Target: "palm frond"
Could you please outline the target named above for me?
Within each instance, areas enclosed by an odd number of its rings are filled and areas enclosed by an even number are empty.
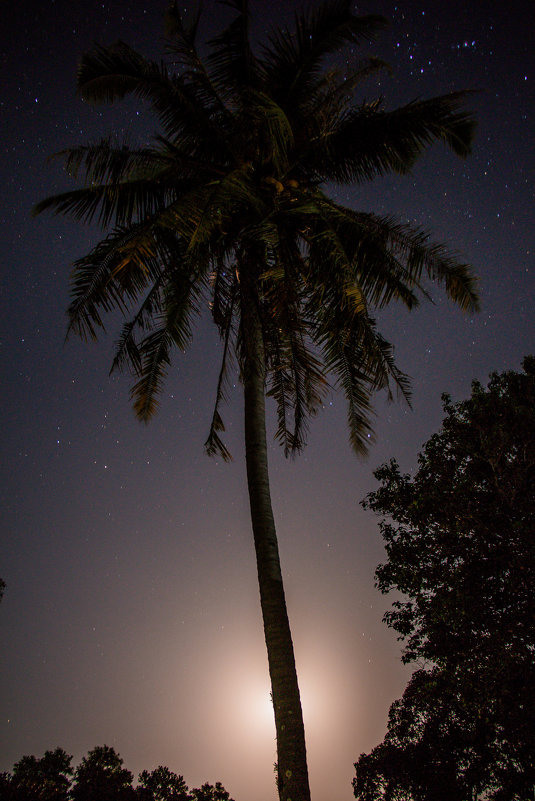
[[[429,295],[420,279],[423,274],[433,282],[444,287],[447,295],[464,312],[475,312],[480,308],[477,290],[477,279],[470,265],[463,262],[443,244],[432,242],[429,233],[423,229],[399,223],[391,218],[365,214],[361,218],[373,237],[374,232],[385,244],[399,268],[392,271],[392,279],[398,277],[407,288],[414,287],[429,300]],[[411,308],[406,299],[400,292],[402,284],[394,285],[388,291],[386,282],[372,273],[373,263],[370,259],[361,280],[366,287],[374,283],[377,289],[382,287],[381,300],[375,304],[379,307],[386,305],[393,298],[398,298]]]
[[[124,42],[119,41],[108,47],[97,45],[90,51],[83,55],[78,68],[77,81],[78,91],[84,99],[92,103],[111,102],[123,98],[131,92],[143,99],[161,103],[164,97],[168,100],[173,97],[173,85],[170,80],[166,67],[148,60]]]
[[[96,218],[102,228],[108,228],[111,223],[117,226],[129,226],[163,209],[180,189],[176,182],[172,189],[156,180],[141,178],[137,180],[130,180],[115,184],[104,183],[92,185],[82,189],[68,191],[45,199],[37,204],[32,211],[35,215],[48,211],[71,217],[77,221],[89,224]],[[182,189],[188,188],[185,181]]]
[[[179,65],[191,71],[197,71],[200,65],[200,61],[196,46],[196,39],[202,10],[200,4],[191,16],[188,23],[181,14],[177,2],[175,1],[167,7],[164,17],[164,27],[166,38],[166,47],[167,51],[179,57]]]
[[[225,147],[225,139],[222,135],[220,105],[214,110],[199,100],[193,86],[178,76],[170,76],[165,64],[157,64],[146,59],[123,42],[119,42],[109,47],[97,46],[83,57],[78,70],[78,89],[83,98],[93,103],[112,102],[129,94],[133,94],[151,104],[169,137],[181,136],[203,148],[207,155],[212,150],[219,152]]]
[[[398,396],[404,400],[410,408],[412,395],[410,378],[396,366],[394,355],[394,347],[380,333],[377,329],[375,319],[369,318],[366,325],[362,327],[360,334],[360,340],[362,344],[362,349],[366,356],[364,362],[369,383],[374,390],[386,389],[389,400],[393,400],[392,383]]]
[[[234,304],[234,299],[232,299],[227,310],[225,315],[227,319],[223,342],[223,352],[217,386],[215,403],[209,433],[206,441],[204,445],[206,452],[210,457],[219,454],[224,461],[232,461],[232,455],[223,442],[219,434],[226,430],[219,409],[221,403],[226,400],[226,385],[230,354],[230,340],[233,322]]]
[[[336,296],[336,301],[349,317],[366,312],[368,300],[360,285],[359,274],[354,267],[354,253],[359,242],[358,238],[343,236],[344,232],[333,213],[329,201],[325,201],[322,193],[318,191],[314,197],[310,222],[307,227],[304,237],[308,244],[309,257],[308,261],[309,271],[309,280],[313,283],[316,293],[320,288],[326,299]]]
[[[220,96],[227,99],[238,100],[244,88],[251,88],[257,85],[256,68],[256,60],[251,48],[249,38],[249,0],[230,0],[224,4],[237,11],[237,15],[221,33],[208,42],[211,51],[205,60],[212,84],[216,86]]]
[[[310,251],[309,263],[313,271],[311,279],[318,285],[324,284],[325,292],[340,291],[339,303],[354,313],[360,313],[368,307],[382,308],[394,299],[401,300],[409,309],[417,306],[419,301],[414,289],[418,290],[422,296],[426,296],[426,292],[419,282],[419,274],[410,273],[400,259],[400,255],[392,246],[390,237],[391,229],[388,224],[380,227],[371,215],[355,212],[338,205],[318,194],[318,206],[321,210],[321,224],[313,227],[308,237]],[[337,265],[337,278],[333,282],[331,266],[334,254]]]
[[[268,336],[270,350],[267,395],[276,401],[278,425],[274,436],[283,447],[285,456],[294,455],[305,447],[308,422],[311,416],[315,415],[320,406],[328,385],[321,362],[313,353],[311,347],[306,345],[305,328],[296,324],[292,327],[288,326],[285,331],[277,330],[271,331]]]
[[[117,228],[86,255],[74,263],[71,280],[71,301],[68,311],[69,322],[67,336],[72,330],[84,339],[96,339],[96,328],[104,328],[102,314],[116,309],[125,310],[129,299],[144,291],[153,276],[157,274],[158,266],[156,261],[146,267],[129,270],[128,278],[124,273],[119,278],[114,271],[116,266],[122,260],[124,251],[139,236],[152,236],[146,226],[136,226],[131,229]]]
[[[319,142],[325,140],[336,130],[354,103],[353,97],[356,87],[371,76],[380,71],[391,71],[389,65],[380,59],[369,57],[352,69],[333,69],[320,73],[311,91],[300,100],[297,127],[299,131],[301,157],[304,163],[308,162],[308,153],[313,153]],[[295,114],[291,117],[295,119]]]
[[[140,375],[142,364],[139,347],[135,337],[136,332],[151,329],[156,316],[161,314],[163,310],[162,299],[162,289],[163,273],[155,282],[142,302],[134,317],[123,325],[122,330],[115,347],[115,354],[110,371],[110,375],[116,370],[123,370],[126,366],[135,374]]]
[[[82,171],[85,184],[108,182],[116,184],[124,180],[139,177],[157,177],[168,166],[155,149],[151,148],[132,148],[127,142],[119,146],[113,143],[112,136],[97,143],[79,146],[58,152],[53,158],[63,159],[66,172],[76,180]]]
[[[225,163],[218,163],[213,152],[211,159],[202,158],[198,148],[187,147],[189,143],[185,140],[172,140],[156,134],[155,139],[159,145],[158,157],[163,167],[173,172],[174,181],[178,175],[184,179],[208,180],[224,176],[229,166]],[[168,177],[166,172],[163,177]]]
[[[255,155],[260,167],[270,168],[276,176],[282,176],[287,172],[289,164],[289,156],[294,143],[293,133],[291,124],[282,108],[269,97],[266,93],[253,89],[247,91],[245,106],[240,123],[255,132]]]
[[[140,377],[130,391],[136,416],[147,423],[158,409],[159,398],[171,359],[170,355],[173,348],[185,350],[191,338],[191,324],[193,315],[198,313],[197,299],[199,288],[192,277],[185,275],[183,270],[177,270],[170,275],[164,288],[163,313],[155,322],[155,328],[138,345],[140,366],[138,370]]]
[[[374,414],[371,398],[377,390],[386,389],[391,399],[390,381],[393,381],[400,394],[410,405],[410,385],[407,376],[398,369],[394,362],[392,346],[376,331],[375,321],[366,315],[355,316],[349,326],[345,323],[336,310],[326,308],[318,340],[325,354],[327,369],[336,375],[340,386],[343,390],[348,404],[348,423],[350,442],[356,453],[365,454],[374,439],[372,420]]]
[[[328,274],[321,279],[322,266],[337,254],[345,254],[345,261],[352,266],[346,269],[368,303],[375,308],[383,308],[394,300],[401,301],[409,310],[419,304],[419,296],[429,300],[430,296],[424,282],[426,278],[444,287],[448,296],[464,311],[474,311],[478,309],[477,282],[472,270],[444,245],[432,242],[427,231],[401,223],[391,218],[355,211],[339,205],[317,192],[317,206],[321,210],[323,225],[318,231],[313,227],[314,237],[309,236],[311,265],[315,265],[318,271],[317,280],[330,280]],[[338,274],[343,262],[339,256],[336,262]]]
[[[171,338],[166,324],[164,324],[144,339],[138,347],[138,358],[140,365],[138,371],[141,377],[133,386],[130,393],[135,413],[138,418],[146,423],[153,417],[159,407],[159,400],[158,396],[161,392],[170,362]]]
[[[310,149],[308,155],[310,165],[322,181],[330,180],[341,183],[360,182],[391,172],[406,173],[418,158],[432,143],[442,141],[458,155],[465,157],[469,154],[475,128],[475,121],[469,112],[460,109],[469,92],[456,92],[444,96],[411,103],[390,112],[383,111],[378,101],[355,107],[342,118],[338,126],[316,141]]]
[[[237,294],[238,288],[238,281],[233,264],[228,259],[227,255],[223,252],[217,256],[215,267],[211,276],[211,307],[212,318],[219,331],[221,338],[225,338],[228,325],[228,311],[233,308]]]
[[[362,364],[362,350],[343,336],[345,332],[340,330],[333,339],[325,343],[324,348],[327,359],[327,366],[337,377],[338,383],[345,395],[348,406],[347,417],[350,443],[357,454],[366,455],[369,446],[374,440],[374,435],[372,422],[373,412],[371,397],[375,388],[370,384],[369,377]]]
[[[284,108],[293,104],[299,106],[301,99],[307,97],[314,85],[325,57],[347,45],[354,45],[373,40],[377,32],[386,26],[386,22],[382,17],[371,15],[358,17],[352,13],[353,0],[329,0],[303,14],[296,14],[294,32],[281,30],[269,36],[269,45],[263,49],[262,71],[276,99],[280,100]]]
[[[304,315],[303,298],[306,290],[303,284],[303,276],[306,266],[297,240],[292,240],[282,225],[283,214],[276,246],[272,253],[271,262],[260,278],[263,289],[263,310],[262,314],[268,379],[268,395],[274,398],[277,408],[278,425],[276,436],[287,456],[299,452],[305,445],[309,418],[315,414],[321,403],[326,387],[326,382],[321,362],[314,353],[309,334],[311,323]]]
[[[204,188],[204,199],[202,203],[196,203],[195,215],[189,217],[189,248],[191,252],[207,243],[214,234],[218,234],[228,226],[232,225],[233,219],[239,213],[243,216],[256,212],[261,216],[264,208],[262,199],[258,194],[251,178],[251,165],[245,164],[236,169],[231,171],[222,179],[213,181]]]
[[[224,120],[230,120],[228,111],[209,74],[205,63],[199,55],[196,44],[196,40],[201,13],[201,5],[188,22],[180,12],[176,0],[167,10],[165,17],[166,41],[166,49],[173,57],[178,58],[178,70],[196,101],[200,105],[212,110],[212,115]]]

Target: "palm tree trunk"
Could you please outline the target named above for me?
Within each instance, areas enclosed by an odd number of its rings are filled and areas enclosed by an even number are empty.
[[[270,495],[265,422],[265,369],[262,327],[258,311],[256,294],[249,290],[242,278],[242,333],[246,464],[252,524],[256,555],[261,604],[270,673],[277,739],[277,780],[280,801],[310,801],[304,728],[293,646],[287,613],[278,548]]]

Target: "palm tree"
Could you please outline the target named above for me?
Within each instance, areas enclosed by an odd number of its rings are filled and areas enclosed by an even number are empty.
[[[273,397],[278,411],[277,438],[288,455],[303,448],[309,419],[318,409],[332,379],[347,397],[349,437],[354,450],[364,453],[373,433],[371,397],[378,390],[396,388],[408,399],[409,381],[394,363],[392,346],[380,335],[372,313],[395,300],[411,310],[427,292],[423,282],[435,281],[464,311],[477,308],[476,282],[469,269],[418,229],[339,205],[325,192],[325,183],[356,184],[389,172],[405,173],[430,144],[441,140],[460,156],[468,155],[474,124],[462,107],[466,93],[454,93],[386,111],[381,100],[359,103],[354,91],[360,82],[386,66],[372,57],[343,72],[324,66],[341,48],[371,41],[386,23],[381,17],[353,15],[350,0],[327,0],[308,13],[296,15],[294,32],[275,30],[257,52],[250,45],[248,0],[222,0],[236,13],[226,28],[210,42],[208,55],[202,60],[197,49],[198,15],[187,23],[175,3],[166,14],[168,63],[151,62],[122,42],[92,50],[81,59],[77,89],[90,102],[115,101],[130,93],[151,104],[163,130],[148,147],[134,148],[111,138],[62,152],[68,173],[85,178],[83,187],[41,201],[35,212],[49,209],[87,223],[96,217],[108,235],[74,265],[68,329],[87,339],[96,338],[105,313],[119,308],[126,316],[111,369],[129,368],[137,378],[131,390],[136,415],[146,422],[154,413],[172,353],[188,346],[196,313],[207,301],[224,346],[206,451],[229,459],[220,407],[226,396],[226,376],[235,357],[244,391],[245,450],[249,496],[276,726],[279,794],[284,801],[310,799],[301,706],[270,497],[264,399]]]

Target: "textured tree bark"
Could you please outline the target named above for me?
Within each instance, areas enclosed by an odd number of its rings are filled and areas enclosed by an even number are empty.
[[[310,796],[303,720],[293,646],[287,613],[278,548],[270,495],[265,420],[265,367],[262,328],[255,294],[247,288],[242,280],[241,292],[242,296],[243,372],[245,416],[245,441],[248,487],[256,556],[261,603],[271,682],[277,741],[277,781],[280,801],[310,801]]]

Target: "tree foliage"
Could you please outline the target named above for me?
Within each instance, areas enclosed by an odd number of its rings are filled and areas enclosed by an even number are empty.
[[[525,357],[523,371],[492,374],[487,388],[474,381],[471,398],[458,404],[443,396],[445,416],[441,430],[424,445],[415,475],[402,474],[395,459],[374,473],[383,486],[366,497],[363,505],[384,516],[380,523],[389,561],[376,570],[377,585],[383,594],[396,589],[404,595],[384,617],[405,642],[404,662],[418,661],[427,666],[415,673],[401,700],[392,705],[385,741],[358,761],[354,795],[361,801],[383,798],[399,799],[450,798],[470,801],[478,792],[498,801],[531,799],[535,783],[535,597],[535,357]]]
[[[164,766],[159,766],[151,772],[146,770],[139,774],[139,780],[138,795],[142,801],[190,801],[190,797],[188,788],[182,776],[177,775]]]
[[[212,784],[206,783],[200,788],[189,789],[182,776],[175,774],[166,767],[160,766],[150,772],[145,770],[140,773],[137,786],[133,785],[133,774],[123,767],[123,761],[117,752],[111,747],[105,745],[94,748],[81,761],[75,770],[71,767],[72,757],[60,748],[45,752],[44,757],[24,756],[14,765],[12,773],[0,773],[0,801],[233,801],[221,783]]]
[[[71,765],[72,758],[61,747],[54,750],[48,750],[40,759],[33,756],[24,756],[14,765],[12,775],[5,773],[0,776],[0,800],[5,801],[68,801],[73,772]]]
[[[392,347],[379,333],[372,311],[395,301],[411,309],[427,296],[424,277],[439,284],[463,310],[477,307],[475,280],[469,267],[421,230],[386,217],[355,211],[333,201],[324,190],[325,182],[362,183],[389,172],[406,173],[430,144],[441,141],[462,157],[469,153],[475,122],[463,108],[468,92],[456,92],[387,111],[381,98],[365,101],[356,91],[385,65],[376,58],[355,59],[342,69],[326,68],[326,60],[349,46],[356,48],[373,41],[387,23],[381,16],[355,16],[351,0],[330,0],[296,17],[295,31],[273,30],[260,52],[254,52],[249,38],[250,14],[246,0],[229,0],[235,18],[209,44],[204,60],[198,53],[197,17],[188,22],[174,2],[166,14],[168,61],[151,62],[122,42],[84,54],[78,72],[78,92],[89,102],[113,102],[130,93],[149,103],[162,127],[149,146],[137,147],[108,138],[60,152],[66,171],[84,186],[41,201],[35,212],[51,210],[86,223],[97,220],[109,235],[74,265],[68,330],[92,340],[104,327],[104,316],[116,307],[126,315],[111,369],[130,369],[136,378],[131,391],[137,416],[147,421],[155,412],[172,355],[188,347],[197,313],[206,301],[224,344],[213,418],[206,445],[208,453],[230,456],[220,436],[224,428],[220,411],[231,354],[244,364],[241,283],[248,281],[261,319],[267,387],[278,406],[278,438],[288,454],[304,446],[308,418],[317,411],[326,387],[326,376],[332,373],[347,398],[350,439],[357,452],[366,449],[371,431],[371,394],[391,385],[408,395],[408,379],[394,364]]]
[[[123,767],[123,761],[112,747],[104,745],[96,747],[84,757],[75,772],[75,783],[71,793],[72,801],[92,801],[96,796],[101,801],[134,801],[135,795],[132,786],[133,774]]]

